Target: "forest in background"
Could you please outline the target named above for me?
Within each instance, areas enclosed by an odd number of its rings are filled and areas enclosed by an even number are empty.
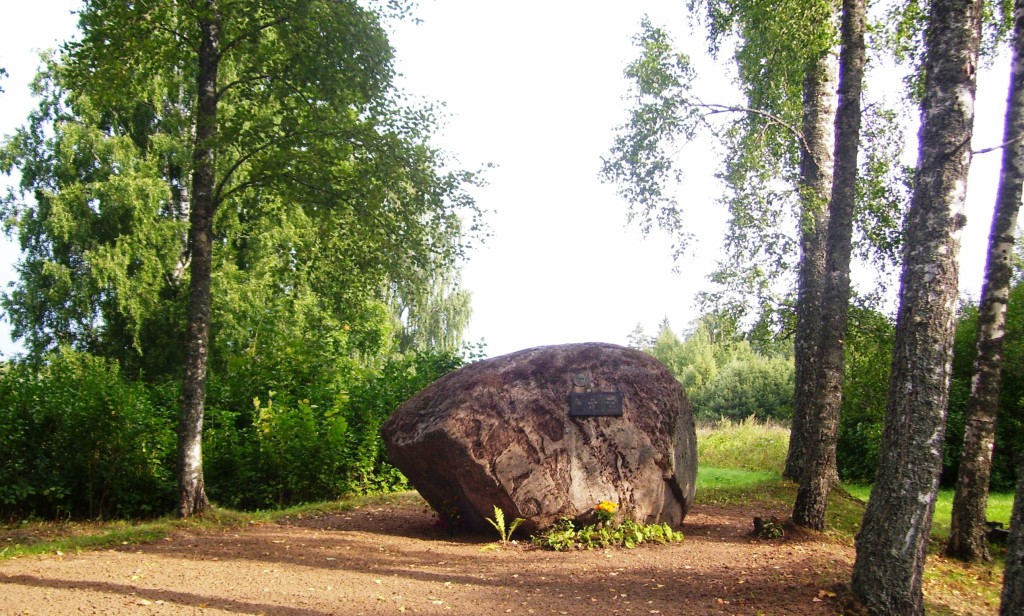
[[[697,421],[710,426],[723,419],[738,422],[751,418],[789,426],[793,409],[793,352],[791,340],[751,336],[758,328],[741,329],[726,315],[708,314],[677,334],[669,322],[663,322],[656,336],[648,336],[639,325],[630,336],[630,346],[648,352],[663,362],[685,387]],[[837,449],[840,477],[845,481],[870,483],[877,472],[895,327],[892,318],[868,308],[854,308],[847,336],[845,379]],[[1012,492],[1017,481],[1016,454],[1024,448],[1024,286],[1018,278],[1010,294],[1007,328],[1007,343],[995,444],[991,485],[994,491]],[[956,480],[963,441],[965,412],[970,391],[976,348],[978,306],[965,300],[958,309],[951,390],[943,457],[942,486],[952,487]]]

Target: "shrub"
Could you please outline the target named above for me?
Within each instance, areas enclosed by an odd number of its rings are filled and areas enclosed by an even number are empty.
[[[7,518],[27,516],[55,517],[130,517],[149,516],[167,511],[174,504],[175,486],[172,465],[176,442],[174,417],[153,404],[145,386],[125,380],[115,362],[80,352],[61,350],[45,357],[38,366],[23,362],[9,362],[0,369],[0,501],[0,512]]]
[[[737,337],[734,323],[728,318],[711,314],[701,318],[682,341],[674,334],[667,322],[663,323],[659,334],[647,351],[662,362],[683,386],[693,406],[697,419],[714,420],[722,418],[741,420],[752,415],[762,420],[786,421],[792,416],[794,368],[791,354],[776,348],[773,352],[755,350],[748,341]]]
[[[762,420],[788,421],[792,415],[794,388],[794,369],[792,360],[788,358],[754,355],[740,360],[736,360],[722,368],[705,388],[693,393],[691,400],[698,418],[705,419],[725,418],[735,420],[753,417]]]
[[[878,465],[884,421],[894,333],[894,327],[885,315],[863,308],[851,307],[851,324],[847,336],[842,404],[837,445],[837,464],[842,480],[872,482]]]
[[[11,362],[0,366],[0,515],[10,519],[27,516],[46,518],[147,517],[172,511],[176,501],[175,454],[180,385],[177,381],[145,383],[126,380],[114,361],[64,349],[44,358],[41,363]],[[266,508],[340,497],[345,494],[376,492],[405,487],[404,477],[387,462],[378,428],[395,408],[430,382],[461,364],[461,357],[449,354],[420,353],[392,358],[379,369],[356,371],[349,362],[339,362],[337,371],[324,371],[317,379],[301,381],[285,366],[252,368],[212,375],[208,391],[204,431],[204,470],[208,494],[215,503],[238,508]],[[261,389],[256,373],[262,371],[270,382],[284,385],[281,391]]]
[[[879,450],[883,433],[894,330],[892,323],[881,314],[857,312],[858,327],[851,327],[847,342],[844,394],[837,451],[837,459],[842,480],[873,482],[879,461]],[[996,439],[992,464],[991,489],[998,491],[1012,491],[1016,483],[1015,455],[1024,442],[1024,426],[1022,422],[1024,403],[1024,291],[1024,285],[1017,285],[1011,292],[1006,335],[1000,407],[996,428]],[[942,483],[949,487],[955,483],[963,444],[965,416],[970,391],[975,353],[977,322],[977,308],[967,304],[958,315],[954,344],[953,368],[944,443]]]
[[[212,500],[222,504],[245,509],[285,506],[302,502],[337,498],[342,495],[381,492],[408,487],[404,477],[387,462],[379,427],[399,405],[440,376],[461,365],[461,358],[453,354],[417,353],[391,358],[379,370],[322,375],[318,382],[284,391],[267,391],[245,385],[254,381],[248,375],[243,383],[222,379],[212,384],[206,422],[204,452],[207,490]]]

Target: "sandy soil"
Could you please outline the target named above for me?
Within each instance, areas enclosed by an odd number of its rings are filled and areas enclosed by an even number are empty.
[[[787,512],[750,511],[742,507],[696,506],[684,522],[685,543],[666,546],[556,553],[519,544],[508,548],[489,547],[493,537],[448,537],[418,499],[407,498],[392,505],[364,507],[344,513],[297,518],[232,530],[181,533],[155,543],[101,551],[19,558],[0,563],[0,614],[278,614],[292,616],[383,614],[771,614],[837,614],[841,608],[835,592],[849,578],[853,549],[821,536],[792,536],[770,542],[751,537],[752,516]]]

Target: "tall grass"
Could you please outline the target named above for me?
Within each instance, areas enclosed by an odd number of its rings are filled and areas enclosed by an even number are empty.
[[[738,469],[749,471],[765,471],[781,475],[784,468],[789,441],[789,428],[772,422],[760,422],[752,416],[740,422],[723,419],[715,423],[698,425],[697,430],[698,462],[701,467]]]
[[[770,422],[761,422],[751,417],[739,422],[724,419],[710,424],[697,425],[697,435],[699,471],[698,478],[699,502],[728,502],[770,494],[778,498],[780,504],[790,505],[792,501],[791,488],[785,488],[786,482],[781,481],[789,440],[789,428]],[[953,493],[952,489],[942,489],[938,494],[931,533],[935,539],[944,540],[949,537]],[[838,498],[830,525],[852,535],[859,525],[863,506],[856,503],[846,503],[847,499]],[[1008,525],[1013,499],[1013,493],[992,493],[989,497],[987,519]],[[862,484],[843,484],[846,491],[856,499],[866,502],[870,494],[871,486]]]

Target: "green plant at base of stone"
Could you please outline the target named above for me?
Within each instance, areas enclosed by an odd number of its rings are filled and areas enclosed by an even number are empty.
[[[585,526],[577,528],[571,519],[564,518],[557,523],[532,538],[532,543],[538,547],[559,551],[565,551],[573,549],[591,549],[618,546],[633,548],[642,543],[649,542],[661,543],[682,542],[684,538],[683,533],[672,529],[667,523],[644,525],[628,520],[616,526],[602,524]]]
[[[515,518],[507,527],[506,525],[504,513],[502,509],[495,505],[494,508],[494,518],[485,518],[498,532],[503,545],[508,545],[512,535],[521,523],[525,521],[523,518]]]

